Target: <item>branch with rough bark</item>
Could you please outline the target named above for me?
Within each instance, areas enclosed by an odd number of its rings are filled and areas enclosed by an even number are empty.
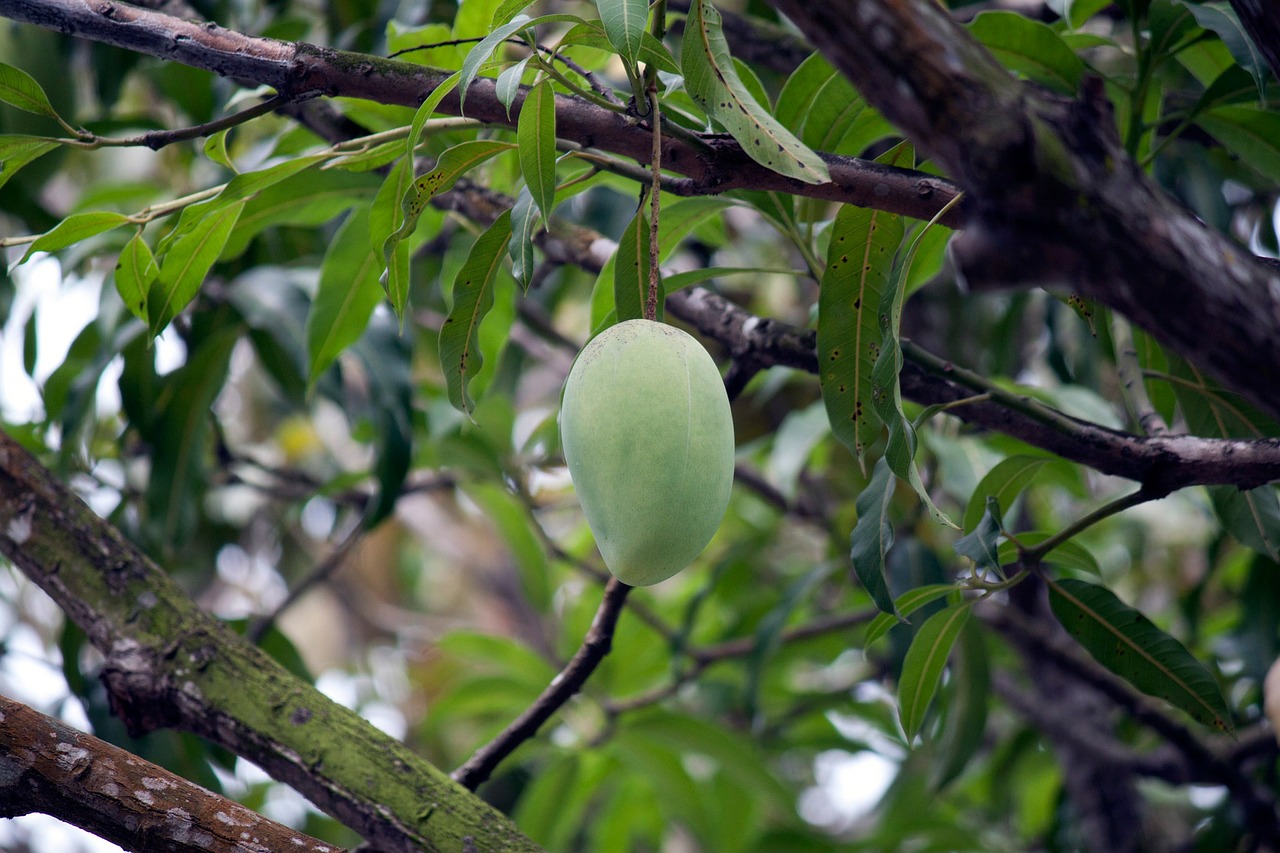
[[[289,849],[301,853],[341,853],[341,849],[265,818],[242,805],[203,788],[141,758],[6,697],[0,695],[0,817],[10,818],[33,813],[46,814],[131,850],[206,851],[210,853],[267,853]]]
[[[390,105],[416,107],[449,76],[449,72],[375,56],[245,35],[213,24],[192,22],[111,0],[0,0],[0,16],[36,25],[273,88],[287,99],[300,99],[317,95],[353,97]],[[958,194],[953,183],[936,176],[838,155],[825,155],[832,181],[815,185],[786,178],[754,162],[731,138],[716,134],[696,134],[689,138],[664,135],[661,161],[664,169],[686,177],[665,182],[665,190],[682,195],[716,194],[739,188],[780,192],[887,210],[922,219],[929,219]],[[556,95],[556,134],[573,148],[609,152],[646,166],[651,161],[653,134],[632,116],[612,111],[575,97]],[[508,111],[496,95],[494,79],[477,78],[466,91],[465,116],[485,122],[514,128],[523,104],[523,89]],[[453,90],[439,103],[438,112],[463,115],[459,92]],[[952,226],[960,224],[962,212],[956,209],[941,221]]]
[[[0,552],[49,595],[106,658],[102,674],[114,711],[135,734],[169,726],[192,732],[253,761],[384,851],[538,850],[509,820],[407,748],[294,676],[197,606],[169,575],[159,569],[8,435],[0,432]]]
[[[964,228],[951,247],[958,274],[974,289],[1064,285],[1111,307],[1275,416],[1280,410],[1280,274],[1189,214],[1147,177],[1122,147],[1100,80],[1088,78],[1078,99],[1065,98],[1017,80],[939,5],[931,0],[835,0],[823,3],[772,0],[812,42],[879,110],[958,182],[970,203]]]

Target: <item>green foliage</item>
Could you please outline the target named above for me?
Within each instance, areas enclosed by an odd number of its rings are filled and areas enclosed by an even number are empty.
[[[1141,433],[1121,368],[1130,367],[1172,433],[1260,442],[1280,436],[1276,420],[1136,328],[1132,355],[1112,335],[1108,312],[1066,293],[964,293],[947,259],[952,229],[812,193],[852,157],[871,175],[913,168],[923,198],[942,178],[824,56],[784,62],[768,4],[691,3],[686,18],[646,1],[426,3],[412,23],[390,19],[396,4],[338,3],[320,20],[303,4],[249,2],[236,18],[277,37],[366,50],[416,63],[421,101],[406,105],[324,97],[153,151],[132,135],[219,120],[260,96],[230,81],[111,48],[28,50],[0,29],[1,313],[37,411],[0,406],[5,431],[35,450],[219,617],[242,628],[359,540],[259,643],[301,680],[345,679],[363,709],[400,715],[409,745],[442,768],[458,766],[526,711],[579,648],[600,603],[603,567],[564,471],[558,424],[559,392],[576,352],[605,326],[644,315],[651,270],[647,82],[654,81],[667,145],[702,159],[666,162],[657,215],[658,319],[693,328],[733,388],[737,478],[726,519],[703,556],[676,578],[630,594],[607,656],[577,696],[503,762],[483,792],[547,850],[1069,849],[1082,847],[1052,719],[1027,710],[1047,701],[1032,654],[994,611],[1112,672],[1216,756],[1233,755],[1226,735],[1261,732],[1264,676],[1277,653],[1280,500],[1272,483],[1186,488],[1144,508],[1111,515],[1111,501],[1134,488],[1095,474],[1093,442]],[[1042,22],[1007,10],[978,14],[966,30],[1016,76],[1067,98],[1100,77],[1125,149],[1181,205],[1212,225],[1275,253],[1275,181],[1280,178],[1280,122],[1265,61],[1227,3],[1050,2],[1061,18]],[[0,578],[3,617],[32,622],[97,731],[213,787],[236,758],[196,740],[167,735],[133,743],[113,720],[80,627],[40,625],[20,586]],[[1243,847],[1242,809],[1208,805],[1168,779],[1139,791],[1149,824]],[[1133,701],[1108,705],[1115,755],[1176,751]],[[838,802],[840,769],[875,755],[884,789],[856,807]],[[41,291],[91,293],[94,318],[79,322]],[[779,173],[765,189],[743,184],[716,159]],[[1247,783],[1274,794],[1266,761],[1232,765]],[[47,70],[50,58],[89,75],[72,87]],[[1176,768],[1200,785],[1225,783],[1193,762]],[[311,813],[306,822],[338,844],[346,831]],[[630,160],[587,126],[625,137]],[[948,390],[921,403],[922,376]],[[261,783],[243,798],[261,804],[275,783]],[[1061,713],[1086,689],[1071,681]]]

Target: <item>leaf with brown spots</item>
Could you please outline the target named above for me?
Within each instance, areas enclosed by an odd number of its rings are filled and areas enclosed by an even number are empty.
[[[474,406],[467,390],[469,382],[479,371],[483,362],[479,344],[479,326],[494,304],[493,285],[511,237],[511,212],[506,210],[474,243],[454,282],[452,308],[441,330],[439,341],[440,361],[445,374],[449,399],[454,406],[470,416]]]

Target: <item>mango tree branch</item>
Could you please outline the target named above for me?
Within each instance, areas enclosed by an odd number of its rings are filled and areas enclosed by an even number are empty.
[[[114,710],[136,734],[167,725],[190,731],[251,760],[384,851],[538,851],[506,818],[401,744],[297,678],[197,606],[176,583],[79,499],[12,438],[0,431],[0,552],[54,599],[106,658],[102,675]]]
[[[1064,285],[1114,308],[1274,416],[1280,414],[1280,274],[1187,213],[1133,162],[1119,142],[1110,105],[1097,78],[1087,78],[1079,98],[1067,98],[1016,80],[939,5],[931,0],[836,0],[821,3],[773,0],[773,5],[788,16],[855,86],[972,196],[964,232],[953,241],[952,254],[960,275],[974,288]]]
[[[245,35],[213,24],[192,22],[111,0],[0,0],[0,16],[207,70],[217,74],[272,87],[289,99],[318,95],[355,97],[386,104],[416,107],[448,76],[448,72],[374,56]],[[665,135],[662,145],[663,168],[686,177],[666,184],[667,190],[686,195],[714,194],[740,188],[775,191],[887,210],[927,220],[956,195],[955,186],[943,178],[844,156],[824,155],[833,180],[815,186],[784,177],[752,161],[737,143],[724,135],[705,135],[693,141]],[[575,97],[556,95],[556,134],[579,145],[618,154],[646,166],[650,161],[652,140],[648,129],[626,116]],[[470,118],[514,128],[524,96],[523,89],[509,113],[496,96],[494,80],[480,77],[467,90],[465,115]],[[439,111],[461,116],[458,91],[443,98]],[[958,227],[963,213],[957,210],[942,221]]]
[[[539,728],[580,689],[611,649],[612,639],[627,596],[632,587],[612,577],[605,587],[603,599],[581,646],[563,670],[555,676],[549,685],[532,705],[492,741],[478,750],[451,775],[463,787],[473,790],[488,779],[499,763],[520,745],[535,735]]]
[[[214,853],[266,853],[283,849],[305,853],[343,853],[340,849],[265,818],[238,803],[214,793],[108,743],[6,697],[0,697],[0,818],[40,812],[81,828],[131,851],[178,850]]]

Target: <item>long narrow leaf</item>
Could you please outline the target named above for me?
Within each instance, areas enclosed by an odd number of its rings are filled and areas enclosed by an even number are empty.
[[[968,619],[970,608],[968,602],[939,611],[923,623],[913,639],[905,657],[898,687],[900,721],[908,741],[913,740],[921,728],[929,705],[938,688],[951,649]]]
[[[643,318],[647,298],[650,270],[650,223],[642,206],[625,229],[619,242],[614,265],[614,285],[615,305],[618,321]],[[658,312],[662,311],[663,297],[659,293]]]
[[[629,68],[634,70],[637,64],[649,14],[649,0],[594,0],[606,34],[613,47]]]
[[[354,209],[335,235],[322,261],[318,287],[306,321],[306,332],[309,364],[308,384],[312,386],[343,350],[357,340],[368,324],[371,314],[383,295],[379,285],[379,258],[370,245],[370,233],[368,217],[365,208]]]
[[[1197,722],[1234,734],[1230,712],[1212,675],[1179,641],[1159,629],[1143,614],[1129,607],[1104,587],[1073,579],[1050,580],[1050,605],[1057,619],[1097,661],[1144,693],[1164,699],[1189,714]]]
[[[556,130],[555,97],[551,82],[543,80],[528,91],[522,104],[518,118],[517,131],[518,154],[522,175],[545,221],[553,210],[556,184],[555,168],[556,160]]]
[[[192,230],[172,244],[161,263],[157,279],[151,288],[147,300],[149,326],[152,336],[159,335],[171,319],[194,298],[210,269],[219,256],[246,202],[242,200],[207,214]]]
[[[440,361],[446,377],[449,400],[454,406],[470,416],[475,407],[468,393],[469,382],[481,368],[483,359],[479,343],[479,325],[494,304],[493,286],[511,236],[512,213],[505,211],[474,243],[454,282],[452,308],[441,330],[439,342]]]
[[[896,482],[886,460],[882,458],[875,465],[871,479],[856,500],[857,521],[851,535],[851,560],[855,575],[870,595],[877,608],[886,613],[899,616],[888,589],[884,573],[884,557],[893,541],[893,529],[887,518],[889,505]]]
[[[760,164],[781,174],[813,185],[831,180],[825,162],[765,110],[751,95],[739,77],[723,34],[720,15],[707,0],[696,0],[691,6],[683,40],[681,60],[687,92],[710,117],[720,123],[742,146],[747,155]]]

